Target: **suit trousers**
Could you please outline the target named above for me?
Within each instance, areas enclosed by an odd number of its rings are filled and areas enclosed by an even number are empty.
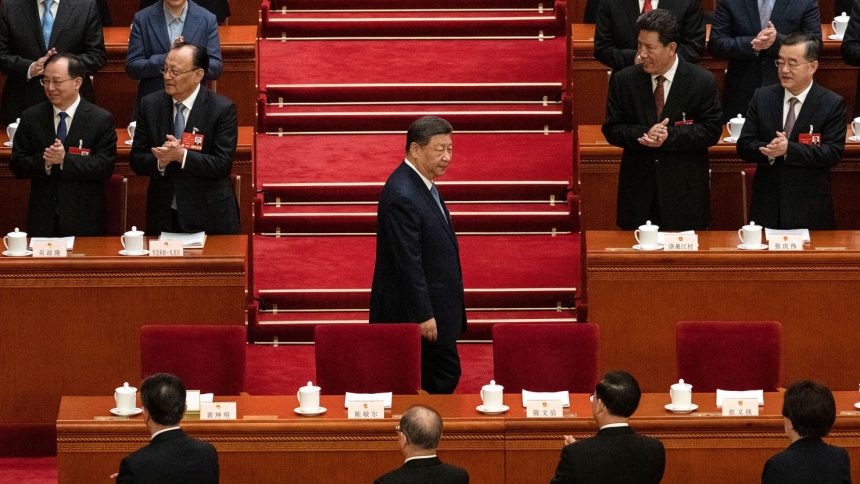
[[[421,388],[431,394],[452,394],[457,387],[461,374],[460,361],[456,344],[442,345],[431,343],[426,340],[422,339],[421,366]]]

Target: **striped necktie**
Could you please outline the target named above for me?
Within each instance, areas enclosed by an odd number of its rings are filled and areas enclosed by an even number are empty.
[[[55,0],[45,0],[44,3],[45,9],[43,14],[42,23],[42,31],[46,49],[50,51],[50,39],[53,26],[54,22],[54,15],[51,11],[51,8]]]

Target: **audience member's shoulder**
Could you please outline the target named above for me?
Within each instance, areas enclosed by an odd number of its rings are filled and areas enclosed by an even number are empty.
[[[644,75],[648,75],[644,71],[642,65],[632,65],[624,68],[612,74],[612,76],[617,78],[621,82],[625,82],[629,80]]]
[[[465,483],[469,482],[469,475],[467,471],[463,468],[454,465],[448,464],[443,464],[447,471],[451,477],[450,482]]]

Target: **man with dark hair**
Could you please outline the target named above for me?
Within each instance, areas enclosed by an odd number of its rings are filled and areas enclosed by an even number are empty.
[[[436,452],[443,430],[442,418],[436,411],[428,407],[416,405],[411,407],[403,414],[397,427],[398,443],[405,460],[401,467],[382,476],[375,480],[375,484],[463,484],[469,482],[469,476],[467,471],[459,467],[443,463],[437,456]]]
[[[617,225],[624,230],[632,230],[649,221],[668,230],[704,229],[708,227],[710,210],[708,148],[718,142],[722,129],[714,76],[708,71],[681,59],[677,54],[679,29],[673,13],[658,8],[638,18],[638,54],[642,62],[613,74],[610,81],[606,114],[602,132],[610,144],[623,148],[617,194]]]
[[[593,417],[600,427],[596,436],[578,441],[571,436],[565,436],[565,444],[552,483],[637,484],[660,483],[665,466],[665,449],[658,439],[638,434],[629,425],[629,418],[638,406],[641,394],[638,383],[632,375],[623,371],[613,371],[605,374],[597,385],[591,399]]]
[[[7,124],[15,121],[25,109],[47,100],[39,81],[44,72],[46,61],[57,52],[77,54],[89,74],[83,76],[80,91],[82,96],[92,102],[94,96],[89,76],[94,74],[105,65],[107,58],[99,12],[94,0],[4,0],[0,6],[0,70],[7,75],[0,100],[0,122]]]
[[[830,189],[830,170],[840,159],[844,150],[846,128],[844,100],[837,94],[813,82],[813,76],[817,69],[820,46],[818,38],[808,33],[794,33],[784,37],[775,63],[779,71],[780,85],[765,86],[756,90],[747,110],[747,119],[737,143],[737,152],[744,161],[757,164],[753,185],[750,216],[758,224],[770,228],[785,229],[804,228],[820,230],[836,228]]]
[[[217,452],[211,444],[187,436],[178,426],[186,410],[186,390],[182,381],[174,375],[160,373],[151,376],[144,380],[141,386],[141,398],[144,420],[151,434],[151,443],[122,459],[119,472],[116,476],[116,483],[127,483],[192,484],[218,483],[219,479],[219,468]]]
[[[814,34],[815,38],[821,39],[821,19],[817,0],[795,0],[787,1],[765,0],[719,0],[716,5],[707,47],[714,57],[729,60],[725,81],[723,101],[723,122],[745,112],[755,90],[760,87],[775,84],[779,81],[779,74],[774,66],[782,41],[786,34],[805,31]]]
[[[78,93],[88,72],[81,60],[73,54],[57,54],[46,61],[44,75],[41,80],[48,101],[25,110],[14,139],[10,168],[16,177],[31,180],[27,221],[27,231],[33,236],[43,237],[64,236],[94,236],[105,235],[105,182],[114,172],[117,138],[111,113],[83,99]]]
[[[804,380],[793,383],[785,392],[782,412],[786,433],[792,442],[788,448],[770,458],[765,465],[762,477],[762,484],[804,484],[813,482],[817,484],[849,484],[851,480],[849,456],[844,449],[826,444],[822,440],[829,432],[835,421],[836,415],[835,401],[831,392],[826,386],[812,381]]]
[[[202,231],[212,235],[238,234],[240,229],[237,201],[229,178],[238,138],[236,107],[232,101],[207,89],[202,83],[209,60],[205,49],[192,44],[177,43],[168,54],[163,71],[165,90],[150,94],[142,98],[137,114],[137,124],[130,159],[131,166],[136,174],[151,177],[147,194],[146,233],[175,232],[190,233]]]
[[[456,343],[458,335],[466,330],[464,292],[457,239],[450,218],[450,214],[432,181],[444,174],[451,160],[453,146],[451,137],[452,127],[446,120],[433,116],[419,118],[410,127],[407,134],[405,159],[389,177],[380,195],[377,219],[376,263],[372,286],[369,318],[371,323],[397,323],[412,322],[420,324],[422,339],[422,388],[429,393],[453,393],[459,381],[461,370]]]
[[[595,27],[594,44],[595,57],[615,72],[642,61],[637,52],[637,19],[643,14],[659,9],[672,14],[676,20],[678,34],[674,41],[679,54],[686,62],[699,63],[705,47],[705,25],[703,12],[698,0],[607,0],[599,3]]]

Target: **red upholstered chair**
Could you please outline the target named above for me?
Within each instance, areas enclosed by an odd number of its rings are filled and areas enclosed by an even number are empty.
[[[315,352],[317,384],[323,394],[342,394],[346,392],[371,393],[391,391],[395,394],[417,394],[421,387],[421,339],[419,325],[411,323],[405,324],[351,324],[319,325],[315,327]]]
[[[695,392],[712,392],[719,388],[725,390],[747,390],[762,389],[766,391],[774,391],[780,387],[781,375],[782,328],[780,322],[770,321],[679,321],[676,326],[676,337],[678,377],[691,384]],[[734,371],[742,361],[744,371]]]
[[[198,389],[204,392],[213,392],[217,395],[237,395],[244,392],[246,352],[246,330],[244,326],[236,325],[147,325],[140,328],[141,372],[142,379],[159,372],[171,373],[181,378],[188,389]]]
[[[598,325],[587,323],[543,324],[526,323],[522,324],[497,324],[492,327],[495,383],[505,386],[505,393],[519,392],[523,389],[534,391],[556,391],[567,390],[571,392],[586,393],[593,392],[597,379],[599,336]],[[542,371],[534,371],[539,366]]]

